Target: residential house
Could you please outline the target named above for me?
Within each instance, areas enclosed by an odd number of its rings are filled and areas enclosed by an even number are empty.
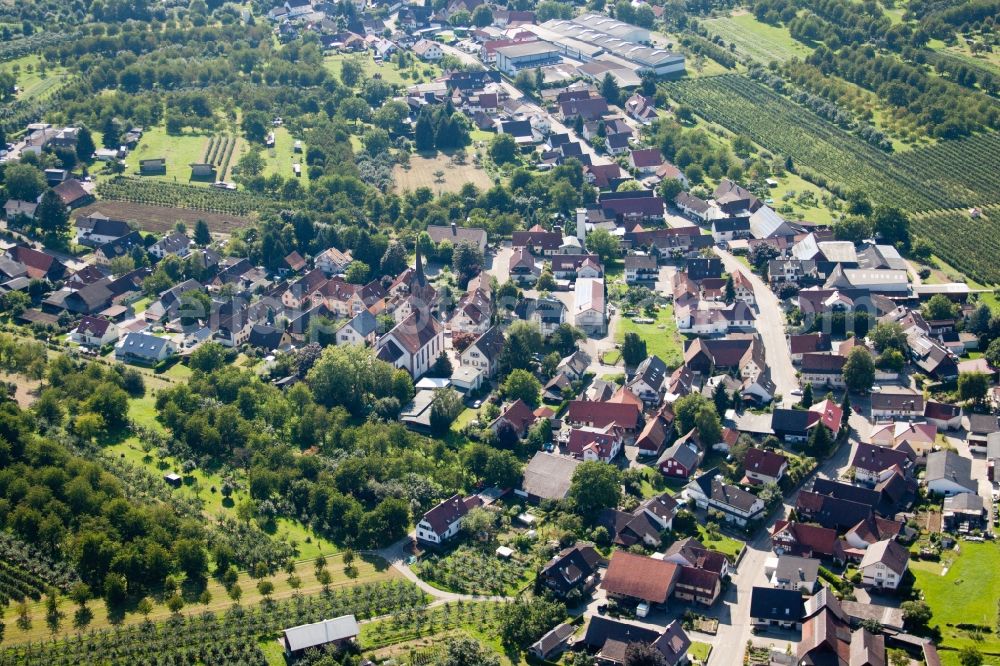
[[[141,332],[134,332],[126,335],[117,345],[115,351],[116,359],[122,362],[153,365],[165,360],[177,352],[177,347],[170,339]]]
[[[846,559],[843,541],[839,539],[837,531],[833,529],[792,521],[778,520],[772,529],[770,537],[773,550],[777,555],[790,554],[805,557],[816,557],[842,562]]]
[[[808,333],[810,334],[788,335],[788,342],[792,360],[796,364],[800,363],[806,354],[814,354],[831,353],[831,347],[830,337],[823,333]]]
[[[861,666],[886,666],[887,662],[883,635],[873,633],[864,627],[852,628],[854,624],[860,625],[863,619],[886,619],[893,614],[884,612],[885,607],[846,601],[840,602],[830,592],[828,588],[823,588],[815,595],[806,601],[806,619],[802,627],[802,637],[793,656],[795,664]],[[849,604],[855,612],[864,612],[863,618],[845,612]],[[928,664],[941,662],[927,660]]]
[[[643,422],[641,412],[638,406],[632,402],[599,402],[583,400],[574,400],[569,403],[564,419],[567,424],[579,427],[583,426],[601,428],[613,425],[620,427],[626,435],[633,435],[639,431]]]
[[[626,283],[631,285],[640,284],[649,284],[655,282],[659,276],[659,266],[656,258],[649,255],[640,255],[630,254],[623,259]]]
[[[190,254],[193,243],[185,234],[177,233],[171,233],[156,242],[147,249],[149,254],[160,260],[164,259],[167,255],[174,255],[184,259]]]
[[[765,508],[763,500],[752,494],[736,486],[724,482],[717,470],[713,468],[690,481],[685,488],[688,497],[694,499],[698,507],[704,509],[715,509],[722,513],[725,521],[742,527],[764,516]]]
[[[340,276],[344,275],[351,264],[353,260],[350,250],[344,251],[332,247],[325,250],[315,257],[314,264],[315,268],[323,272],[323,274],[329,277]]]
[[[126,235],[97,247],[94,253],[96,264],[100,266],[110,266],[112,262],[116,259],[129,256],[134,249],[144,249],[142,236],[137,231],[133,231]]]
[[[437,319],[430,315],[424,316],[421,312],[415,311],[378,340],[376,347],[378,351],[378,357],[390,363],[395,367],[405,369],[416,379],[427,372],[444,349],[444,329]]]
[[[77,244],[93,248],[118,239],[129,234],[132,230],[126,221],[111,219],[97,211],[84,216],[78,217],[75,223]]]
[[[621,666],[625,664],[625,653],[629,643],[641,643],[654,647],[663,657],[666,666],[678,666],[687,663],[687,651],[692,643],[677,620],[670,622],[661,633],[645,626],[636,625],[595,615],[590,618],[585,634],[579,642],[589,653],[593,654],[597,663],[604,665]]]
[[[473,245],[481,252],[485,252],[487,241],[487,233],[485,229],[473,227],[460,227],[454,222],[449,225],[429,225],[426,230],[432,241],[437,245],[446,240],[454,246],[464,242]]]
[[[899,420],[916,419],[922,417],[924,410],[924,399],[922,394],[907,388],[897,387],[883,387],[878,391],[871,393],[871,416],[873,420]]]
[[[802,355],[800,366],[800,380],[803,384],[810,383],[816,388],[844,388],[843,367],[846,362],[846,357],[834,354],[807,353]]]
[[[673,478],[688,479],[696,470],[702,459],[702,450],[697,438],[697,430],[693,429],[675,441],[672,446],[666,449],[657,461],[656,466],[663,475]]]
[[[978,493],[978,484],[972,477],[972,461],[951,450],[932,451],[927,457],[926,468],[924,479],[928,492],[939,495],[950,496],[962,493]]]
[[[529,647],[529,653],[537,659],[543,661],[555,658],[566,649],[569,641],[576,631],[576,626],[566,623],[561,623],[544,634],[541,638]]]
[[[364,309],[338,329],[336,333],[336,344],[341,345],[347,344],[362,345],[374,345],[377,338],[377,321],[374,315],[368,310]]]
[[[705,606],[712,606],[721,594],[722,584],[721,577],[716,572],[689,566],[682,566],[674,588],[674,597],[683,601],[691,602]]]
[[[891,538],[871,545],[866,549],[859,566],[863,584],[883,589],[896,589],[899,585],[908,568],[909,550]]]
[[[623,447],[623,437],[621,429],[613,425],[608,425],[603,428],[583,427],[571,429],[566,445],[567,452],[576,458],[585,461],[597,461],[609,463],[620,453]]]
[[[769,450],[757,448],[749,448],[746,452],[743,464],[745,472],[743,481],[751,485],[756,485],[779,482],[788,468],[788,460],[783,454]]]
[[[872,513],[866,518],[860,521],[843,535],[849,549],[848,554],[853,558],[857,558],[857,553],[865,550],[871,545],[884,540],[897,538],[902,534],[905,527],[903,523],[878,516]]]
[[[672,521],[678,509],[678,503],[666,493],[643,501],[631,513],[612,508],[605,509],[598,515],[597,524],[604,527],[608,532],[613,543],[623,548],[627,548],[638,543],[642,543],[651,548],[658,547],[661,542],[661,534],[672,529]]]
[[[599,580],[599,567],[606,565],[606,561],[591,544],[578,543],[573,546],[565,548],[544,565],[537,576],[544,587],[560,598],[566,598],[572,591],[589,592],[594,588]]]
[[[418,542],[425,546],[438,547],[457,536],[461,528],[463,520],[471,509],[482,506],[483,502],[477,495],[464,498],[460,494],[456,494],[438,504],[424,514],[416,526],[416,535]]]
[[[426,61],[435,62],[441,60],[444,54],[439,44],[433,41],[425,39],[421,39],[413,45],[412,50],[419,58]]]
[[[532,254],[524,248],[513,250],[508,265],[508,274],[510,279],[523,286],[534,286],[541,274],[542,270],[542,266],[537,262]]]
[[[962,533],[982,529],[984,525],[985,506],[983,498],[977,494],[971,493],[962,493],[944,498],[942,517],[945,529]]]
[[[675,198],[674,203],[684,216],[700,222],[704,222],[708,220],[712,207],[708,202],[686,192],[680,192]],[[749,230],[749,220],[747,217],[747,233]]]
[[[676,541],[669,546],[663,554],[662,559],[687,567],[701,569],[712,572],[723,578],[732,576],[735,572],[735,568],[731,565],[727,557],[720,552],[705,548],[703,544],[694,538],[688,537]]]
[[[782,555],[777,558],[772,574],[770,573],[769,580],[772,587],[784,590],[793,590],[809,594],[815,593],[819,586],[819,571],[820,561],[813,558],[807,558],[790,555]]]
[[[503,331],[499,326],[493,326],[481,335],[459,355],[460,364],[479,369],[488,377],[492,377],[497,370],[499,357],[505,342]]]
[[[664,163],[662,154],[658,148],[647,148],[645,149],[635,149],[630,151],[628,160],[630,168],[634,171],[644,176],[652,175]]]
[[[819,420],[819,416],[813,412],[786,408],[774,408],[771,417],[771,428],[777,438],[789,443],[801,443],[807,441],[811,429]]]
[[[629,390],[638,397],[646,404],[655,407],[661,403],[665,390],[668,369],[664,361],[654,354],[648,357],[641,362],[625,386]]]
[[[906,473],[910,470],[915,456],[912,450],[904,444],[897,448],[890,448],[858,442],[855,446],[851,464],[856,482],[872,485],[884,480],[895,470]]]
[[[934,425],[939,430],[956,430],[961,427],[963,412],[960,406],[929,400],[925,402],[924,417],[928,424]]]
[[[781,589],[754,586],[751,591],[750,608],[750,615],[751,623],[756,627],[778,627],[786,629],[800,629],[804,620],[805,610],[802,594],[798,589]]]
[[[570,355],[560,360],[556,368],[557,373],[561,374],[574,381],[582,379],[585,374],[591,365],[592,359],[583,349],[578,349]]]
[[[52,188],[55,193],[59,196],[64,205],[71,209],[79,208],[88,204],[94,201],[94,196],[84,188],[81,182],[74,178],[69,178]]]
[[[517,399],[506,407],[506,408],[490,425],[491,430],[497,435],[502,437],[501,427],[509,427],[509,431],[519,439],[526,436],[530,427],[536,419],[532,410],[523,400]],[[512,445],[517,442],[503,442]]]
[[[664,606],[673,591],[681,569],[677,564],[620,550],[613,553],[602,581],[601,586],[609,597],[630,604],[646,604],[650,606]]]
[[[749,217],[725,217],[712,220],[711,226],[712,238],[717,243],[730,241],[747,238],[750,234],[750,221]],[[685,199],[685,204],[689,207],[693,205],[696,211],[700,212],[703,209],[695,203],[693,204],[688,199],[696,199],[689,195]],[[707,211],[707,202],[704,209]],[[699,216],[696,219],[704,219]]]
[[[972,453],[985,453],[988,439],[990,435],[996,432],[1000,432],[1000,420],[997,416],[990,414],[973,414],[968,415],[968,420],[967,435],[966,439]]]
[[[289,333],[279,328],[260,322],[252,324],[247,338],[247,342],[250,346],[270,352],[283,348],[287,348],[291,343],[291,337]]]
[[[512,246],[515,250],[520,249],[526,249],[533,254],[540,255],[553,255],[562,241],[562,234],[557,231],[549,231],[537,224],[527,231],[515,231],[512,235]]]
[[[80,320],[71,335],[71,339],[81,345],[98,348],[116,342],[119,338],[119,329],[113,322],[103,318],[87,315]]]
[[[66,271],[66,266],[52,255],[23,245],[16,245],[7,250],[5,254],[7,258],[22,265],[28,278],[46,280],[54,282],[62,279]]]
[[[543,335],[548,337],[565,321],[567,312],[566,307],[559,299],[548,297],[533,299],[527,298],[521,300],[515,307],[515,315],[519,318],[538,325]]]
[[[663,447],[673,435],[674,413],[669,405],[665,405],[654,415],[648,419],[642,430],[636,438],[635,444],[639,457],[658,456]]]
[[[579,278],[603,278],[603,267],[598,256],[591,254],[582,255],[554,255],[551,259],[551,267],[553,275],[556,279],[575,280]]]
[[[637,92],[632,95],[625,103],[623,109],[628,115],[643,125],[651,124],[657,117],[657,112],[653,100]]]

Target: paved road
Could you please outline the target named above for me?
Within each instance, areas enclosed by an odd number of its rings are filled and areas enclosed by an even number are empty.
[[[785,315],[778,298],[764,282],[729,252],[716,248],[716,252],[723,262],[727,271],[731,273],[738,272],[748,279],[753,287],[758,309],[757,329],[762,339],[765,348],[767,364],[771,371],[771,377],[783,399],[783,404],[788,406],[797,401],[792,392],[800,387],[785,336]]]

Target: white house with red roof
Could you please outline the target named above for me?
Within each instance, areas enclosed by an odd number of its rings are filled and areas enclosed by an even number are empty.
[[[481,506],[483,502],[479,496],[471,496],[463,499],[460,494],[455,494],[426,512],[416,526],[416,535],[418,542],[434,547],[440,546],[457,535],[461,531],[462,521],[471,509]]]
[[[414,378],[418,378],[428,371],[444,348],[444,328],[433,316],[416,310],[377,341],[378,358],[388,362],[397,368],[406,369]]]
[[[744,462],[745,475],[743,481],[752,485],[758,485],[770,483],[777,483],[782,478],[788,467],[788,461],[785,456],[774,451],[756,448],[751,448],[746,451]]]
[[[99,347],[116,342],[119,338],[119,329],[112,321],[87,315],[83,317],[71,335],[71,339],[81,345],[93,347]]]
[[[603,428],[586,427],[574,428],[570,431],[566,446],[568,452],[576,458],[585,461],[611,462],[621,451],[624,443],[622,429],[613,425],[609,425]]]
[[[843,412],[842,408],[836,402],[826,399],[812,405],[808,410],[813,414],[818,415],[818,422],[827,427],[835,437],[838,434],[841,427]],[[814,424],[812,419],[810,419],[810,427]]]

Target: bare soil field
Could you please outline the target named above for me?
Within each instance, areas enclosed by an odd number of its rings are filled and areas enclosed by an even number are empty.
[[[228,234],[251,223],[248,218],[225,214],[194,210],[115,201],[99,201],[76,210],[76,217],[84,216],[94,212],[99,212],[112,218],[135,222],[145,231],[155,233],[164,233],[172,230],[178,221],[182,221],[192,232],[198,219],[206,220],[212,234]]]
[[[396,191],[415,190],[420,187],[428,187],[436,193],[445,192],[458,192],[465,183],[470,182],[482,189],[487,189],[493,186],[493,181],[485,171],[471,163],[471,153],[465,165],[455,165],[450,156],[439,152],[435,157],[412,156],[408,167],[397,165],[393,170]],[[436,172],[442,172],[439,182]]]

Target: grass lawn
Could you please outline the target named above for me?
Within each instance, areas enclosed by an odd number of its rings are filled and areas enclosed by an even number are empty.
[[[128,167],[126,171],[129,174],[138,174],[140,161],[145,159],[166,158],[166,175],[143,176],[147,178],[187,184],[194,181],[190,181],[191,171],[189,164],[203,162],[210,135],[189,133],[178,136],[168,136],[164,124],[146,129],[138,146],[127,158]]]
[[[703,662],[706,662],[713,647],[709,644],[693,641],[690,646],[688,652],[689,658]]]
[[[46,612],[44,600],[30,604],[31,627],[25,630],[12,621],[7,623],[3,637],[5,645],[69,637],[80,631],[74,625],[73,620],[76,604],[63,595],[58,603],[62,618],[59,628],[53,632],[45,620]],[[381,559],[357,556],[353,565],[357,570],[356,575],[349,576],[339,555],[327,557],[327,570],[331,575],[330,588],[347,587],[386,580],[399,575]],[[274,585],[273,600],[287,599],[297,592],[307,596],[320,593],[323,587],[316,578],[316,569],[312,560],[304,560],[296,564],[295,573],[301,581],[297,591],[288,583],[288,575],[281,571],[268,578]],[[205,611],[222,613],[234,604],[222,583],[211,577],[205,586],[211,597],[208,604],[199,603],[196,598],[199,592],[182,586],[182,594],[186,604],[181,612],[186,615],[198,615]],[[263,598],[257,589],[257,581],[243,571],[237,580],[242,592],[240,603],[244,606],[252,606],[261,602]],[[111,625],[105,604],[96,599],[87,605],[93,613],[92,621],[83,629],[108,629]],[[166,620],[170,614],[164,599],[152,596],[154,607],[148,618],[154,622]],[[132,608],[120,619],[125,625],[143,622],[143,617]]]
[[[834,221],[834,213],[822,204],[823,195],[830,195],[826,191],[804,180],[798,175],[786,172],[784,176],[776,179],[779,184],[770,190],[770,197],[774,200],[773,207],[777,210],[785,206],[790,206],[790,212],[781,211],[784,216],[816,223],[829,224]],[[797,198],[805,192],[812,192],[815,204],[798,203]],[[789,194],[793,195],[787,200],[782,198]]]
[[[666,477],[653,467],[646,466],[641,468],[644,472],[645,478],[642,482],[641,487],[642,497],[646,499],[658,496],[668,491],[672,494],[675,494],[684,488],[686,484],[685,480],[670,478]],[[655,464],[655,459],[650,458],[649,462]]]
[[[798,41],[793,39],[786,28],[773,26],[760,22],[750,13],[740,12],[728,17],[704,20],[703,24],[709,32],[721,36],[726,42],[735,44],[737,50],[762,63],[766,64],[774,60],[785,61],[795,57],[804,58],[813,50]]]
[[[635,324],[631,318],[621,318],[618,323],[615,337],[617,343],[622,343],[626,333],[631,332],[637,333],[646,343],[648,354],[660,357],[669,368],[677,368],[683,361],[683,343],[677,332],[672,305],[665,305],[660,307],[653,324]],[[644,318],[646,313],[640,313],[637,318]]]
[[[279,127],[274,129],[275,139],[275,147],[263,150],[261,154],[266,163],[263,175],[268,176],[276,173],[286,178],[294,176],[292,165],[296,162],[303,165],[300,181],[303,186],[309,184],[308,170],[304,167],[306,146],[303,141],[303,153],[294,153],[294,143],[297,137],[293,137],[286,127]],[[234,155],[234,165],[236,160]]]
[[[743,542],[733,539],[722,534],[716,539],[709,535],[704,525],[699,524],[698,529],[699,533],[697,538],[706,548],[718,551],[726,555],[731,559],[735,559],[744,546]]]
[[[466,182],[471,182],[483,191],[493,186],[493,180],[485,170],[473,164],[471,154],[467,154],[467,162],[463,165],[456,164],[450,155],[440,152],[434,154],[412,155],[408,166],[396,165],[393,170],[395,189],[400,192],[408,190],[413,191],[420,187],[427,187],[439,194],[443,192],[458,192]]]
[[[363,65],[366,78],[380,77],[388,83],[407,86],[431,80],[440,74],[440,68],[436,65],[415,60],[411,66],[401,70],[394,61],[376,63],[370,54],[335,54],[324,57],[324,66],[340,80],[340,75],[343,61],[348,58],[355,58]]]
[[[924,562],[911,561],[911,568],[916,578],[915,588],[921,591],[924,599],[933,611],[932,624],[941,627],[942,640],[939,646],[943,663],[958,666],[957,651],[966,646],[975,645],[986,658],[985,663],[1000,664],[1000,639],[994,633],[984,633],[982,642],[976,642],[968,631],[953,626],[962,623],[995,627],[997,612],[997,596],[1000,589],[1000,544],[960,542],[961,552],[942,577],[939,565],[926,566]]]
[[[65,83],[68,77],[64,68],[57,66],[47,66],[44,75],[38,70],[42,58],[37,55],[28,55],[17,59],[9,61],[0,66],[0,70],[13,72],[15,65],[19,68],[16,78],[16,84],[19,89],[17,100],[39,100],[49,96]]]
[[[465,408],[463,412],[461,412],[452,425],[452,431],[461,432],[463,428],[477,418],[479,414],[479,410],[469,408]]]

